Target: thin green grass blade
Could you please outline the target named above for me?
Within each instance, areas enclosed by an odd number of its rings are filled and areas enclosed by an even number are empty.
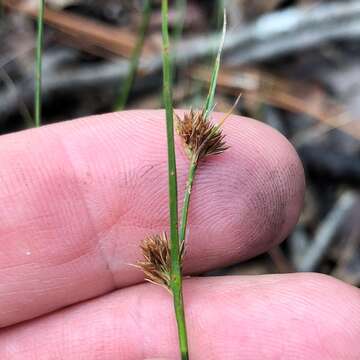
[[[41,127],[42,107],[42,59],[43,49],[44,27],[44,20],[45,4],[45,0],[39,0],[39,6],[37,22],[37,35],[35,69],[35,102],[34,106],[35,110],[35,114],[34,118],[36,127]]]
[[[162,2],[162,14],[163,52],[163,96],[166,112],[167,137],[168,147],[169,192],[170,222],[170,233],[171,241],[175,242],[173,250],[175,253],[178,249],[178,210],[177,187],[176,161],[175,156],[174,133],[173,105],[172,100],[171,64],[169,51],[170,51],[168,24],[168,2],[164,0]]]
[[[165,105],[166,113],[168,160],[169,194],[170,222],[171,261],[171,275],[170,286],[173,296],[174,306],[178,329],[179,345],[182,360],[188,360],[188,350],[187,335],[184,308],[182,293],[182,263],[179,239],[178,218],[177,176],[174,137],[174,123],[173,115],[171,65],[169,50],[168,9],[168,0],[162,0],[162,23],[163,45],[163,98]]]
[[[115,103],[114,110],[120,111],[124,109],[127,103],[130,93],[132,87],[134,82],[140,59],[147,31],[149,27],[150,20],[152,7],[151,6],[151,0],[145,0],[143,6],[141,23],[138,34],[137,41],[130,59],[130,65],[128,74],[122,86],[121,91],[118,98]]]
[[[221,61],[221,57],[225,40],[227,25],[227,19],[226,12],[224,9],[224,16],[222,34],[220,44],[218,51],[213,68],[211,78],[209,90],[207,98],[205,104],[204,108],[205,118],[208,118],[209,114],[213,111],[214,105],[214,101],[217,83],[218,77]]]
[[[225,6],[225,0],[216,0],[216,10],[214,13],[214,24],[216,27],[216,29],[220,29],[222,25],[223,17]]]

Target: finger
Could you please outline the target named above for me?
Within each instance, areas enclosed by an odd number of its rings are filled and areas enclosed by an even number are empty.
[[[16,323],[142,280],[142,272],[131,266],[140,258],[139,243],[147,235],[167,230],[168,214],[166,137],[163,111],[135,111],[89,118],[9,135],[2,137],[0,143],[0,326]],[[264,251],[284,238],[297,219],[303,196],[303,171],[294,150],[283,137],[270,128],[255,121],[234,116],[224,125],[230,149],[222,155],[209,159],[200,169],[194,185],[189,216],[189,231],[186,268],[188,272],[197,272],[232,263]],[[179,193],[185,188],[188,162],[180,143],[177,147],[179,175]]]
[[[318,275],[295,274],[291,275],[209,278],[200,278],[186,281],[184,294],[190,353],[190,358],[199,360],[220,359],[228,360],[233,359],[292,359],[303,360],[358,359],[360,355],[360,291],[331,278]],[[138,285],[61,311],[57,313],[3,331],[0,335],[0,358],[17,360],[29,357],[36,359],[48,359],[56,348],[56,357],[64,359],[99,358],[103,360],[120,359],[134,360],[155,357],[163,357],[174,360],[179,358],[177,347],[177,333],[173,313],[171,296],[161,288],[150,285]]]

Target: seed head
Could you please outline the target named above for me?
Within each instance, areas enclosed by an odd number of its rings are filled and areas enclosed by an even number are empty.
[[[145,279],[150,282],[164,286],[169,289],[170,279],[171,260],[170,249],[170,244],[167,238],[166,233],[162,233],[164,234],[150,236],[144,239],[144,240],[140,246],[142,250],[144,259],[143,261],[138,262],[138,266],[142,269],[145,275]]]
[[[213,123],[206,118],[204,111],[196,111],[192,110],[181,118],[175,114],[176,124],[176,129],[178,134],[183,140],[186,152],[189,158],[195,157],[197,161],[202,159],[210,155],[216,155],[225,151],[228,147],[224,140],[225,136],[222,131],[222,127]]]

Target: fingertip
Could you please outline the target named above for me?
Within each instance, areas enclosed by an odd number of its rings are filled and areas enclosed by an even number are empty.
[[[217,211],[206,209],[207,213],[219,221],[212,219],[206,231],[216,233],[215,226],[222,222],[226,224],[227,232],[233,231],[232,235],[233,239],[241,239],[241,249],[238,244],[234,244],[232,250],[239,250],[245,253],[247,258],[267,250],[271,247],[285,239],[297,222],[303,205],[305,186],[304,170],[300,160],[294,148],[285,137],[276,130],[256,120],[234,115],[227,120],[224,126],[226,141],[230,146],[230,150],[224,153],[221,157],[210,159],[198,175],[198,181],[213,187],[205,194],[217,204]],[[192,202],[201,201],[205,196],[198,187]],[[214,119],[220,119],[222,114],[214,113]],[[220,233],[216,235],[221,237],[224,232],[222,227]]]

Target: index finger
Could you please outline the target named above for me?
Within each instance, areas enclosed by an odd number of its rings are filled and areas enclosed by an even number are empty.
[[[4,136],[0,142],[0,327],[32,318],[65,306],[141,281],[143,274],[130,265],[140,258],[139,243],[146,235],[167,229],[168,219],[166,141],[163,111],[134,111],[87,118]],[[264,251],[283,239],[295,223],[302,203],[304,182],[302,169],[295,151],[282,136],[270,128],[255,121],[234,116],[225,125],[226,140],[232,148],[220,156],[211,158],[200,168],[194,187],[189,217],[189,234],[186,267],[187,272],[198,272],[233,263]],[[188,161],[179,142],[177,148],[179,193],[185,188]]]

